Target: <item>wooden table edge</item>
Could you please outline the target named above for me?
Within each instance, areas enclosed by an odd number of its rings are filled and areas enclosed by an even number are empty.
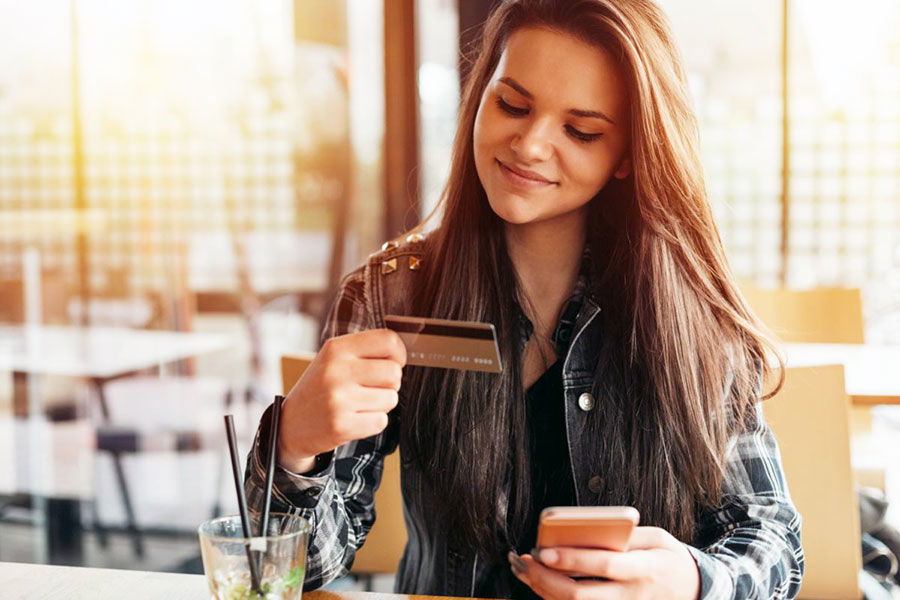
[[[867,395],[855,394],[850,396],[853,406],[868,406],[891,405],[900,405],[900,396],[888,395]]]

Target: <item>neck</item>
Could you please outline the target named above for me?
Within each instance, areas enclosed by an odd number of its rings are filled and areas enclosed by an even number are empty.
[[[538,312],[555,317],[572,290],[577,279],[586,236],[586,221],[584,213],[580,211],[557,219],[522,225],[506,225],[505,234],[508,253],[523,287],[527,299]]]

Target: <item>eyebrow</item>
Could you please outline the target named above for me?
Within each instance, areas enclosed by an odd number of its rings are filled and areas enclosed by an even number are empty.
[[[615,126],[615,123],[608,115],[600,111],[577,109],[569,109],[567,112],[575,116],[591,118],[600,118]],[[513,79],[509,77],[502,77],[498,81],[507,85],[529,99],[534,99],[533,95],[525,88]]]

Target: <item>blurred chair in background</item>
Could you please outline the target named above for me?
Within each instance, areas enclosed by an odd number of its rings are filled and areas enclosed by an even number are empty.
[[[819,288],[807,290],[797,290],[782,288],[767,289],[744,284],[741,291],[756,315],[784,342],[809,343],[864,344],[865,333],[861,291],[856,288]],[[862,437],[871,431],[872,413],[869,407],[851,407],[851,430]],[[872,481],[884,478],[875,471],[872,475]]]
[[[155,325],[160,325],[157,321],[159,317],[159,299],[152,297],[148,294],[117,297],[94,296],[89,299],[87,321],[91,326],[121,327],[136,328],[151,328]],[[84,312],[81,299],[74,295],[67,304],[67,311],[69,323],[74,325],[81,324]]]
[[[370,590],[373,575],[386,574],[394,575],[407,542],[407,537],[403,513],[403,504],[400,479],[400,455],[399,450],[385,457],[381,483],[375,494],[376,522],[370,531],[362,548],[357,551],[351,572],[359,578],[365,580]],[[300,355],[283,356],[281,361],[283,390],[287,394],[315,357],[315,353]]]
[[[131,534],[135,553],[140,557],[143,553],[140,526],[166,529],[191,528],[196,522],[223,514],[220,501],[225,471],[224,441],[221,418],[232,402],[231,389],[226,381],[214,378],[175,376],[133,376],[106,382],[104,390],[107,414],[104,424],[98,426],[97,448],[121,459],[123,474],[120,495],[122,511],[109,502],[114,496],[98,487],[95,523],[101,543],[105,543],[101,521],[124,521]],[[198,513],[208,508],[202,514],[186,514],[191,506]],[[195,460],[185,460],[184,454],[194,455]]]
[[[755,313],[784,342],[813,343],[864,343],[864,326],[861,293],[858,288],[822,288],[807,290],[794,290],[782,288],[770,289],[759,288],[751,285],[741,285],[741,291]]]
[[[264,393],[262,397],[267,407],[273,395],[280,392],[283,384],[281,364],[283,356],[301,353],[316,346],[318,335],[316,318],[304,311],[301,299],[297,294],[287,294],[267,300],[260,308],[255,318],[255,330],[257,334],[259,359],[258,383]]]
[[[838,366],[787,368],[784,388],[773,398],[763,403],[764,414],[779,442],[785,472],[791,495],[803,519],[802,539],[806,560],[806,569],[799,598],[822,600],[856,600],[860,598],[859,573],[861,566],[861,545],[860,520],[855,481],[850,459],[849,399],[844,389],[843,367]]]
[[[240,321],[241,337],[243,342],[241,370],[245,387],[244,400],[254,410],[268,404],[280,388],[278,367],[281,354],[314,346],[317,339],[316,321],[323,305],[328,284],[329,246],[328,231],[244,231],[215,230],[191,233],[188,246],[188,286],[196,294],[197,320],[202,328],[214,320],[236,331],[234,320]]]
[[[125,525],[130,534],[136,556],[143,557],[144,549],[137,508],[147,497],[143,489],[140,466],[154,460],[146,456],[146,452],[180,452],[204,450],[209,444],[204,442],[209,423],[203,428],[196,423],[197,412],[210,397],[220,406],[230,404],[231,394],[226,383],[210,379],[203,380],[192,377],[191,357],[175,364],[176,376],[139,375],[126,377],[102,384],[98,389],[100,412],[97,428],[97,451],[110,454]],[[81,298],[74,296],[68,302],[67,311],[71,324],[86,322],[92,327],[120,327],[136,329],[150,329],[173,324],[163,322],[162,298],[155,294],[128,294],[124,284],[128,272],[115,272],[114,284],[102,293],[96,293],[87,302],[87,316]],[[108,504],[101,504],[110,494],[98,493],[92,508],[93,526],[102,548],[107,546],[107,538],[103,515],[115,514]],[[217,498],[212,512],[215,517],[220,511]],[[165,406],[175,398],[176,406],[167,411]]]

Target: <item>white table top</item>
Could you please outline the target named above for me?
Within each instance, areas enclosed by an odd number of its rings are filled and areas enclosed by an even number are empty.
[[[0,562],[0,595],[11,600],[117,600],[126,598],[130,600],[150,599],[183,600],[207,600],[210,596],[205,577],[201,575],[193,575],[75,567],[68,567]]]
[[[839,364],[844,366],[847,393],[852,397],[854,404],[900,404],[900,346],[864,344],[836,344],[788,343],[781,346],[789,367],[810,366],[833,364]]]
[[[229,336],[220,334],[132,329],[107,327],[75,327],[28,325],[0,325],[0,370],[53,375],[107,378],[206,353],[227,349],[232,344]]]

